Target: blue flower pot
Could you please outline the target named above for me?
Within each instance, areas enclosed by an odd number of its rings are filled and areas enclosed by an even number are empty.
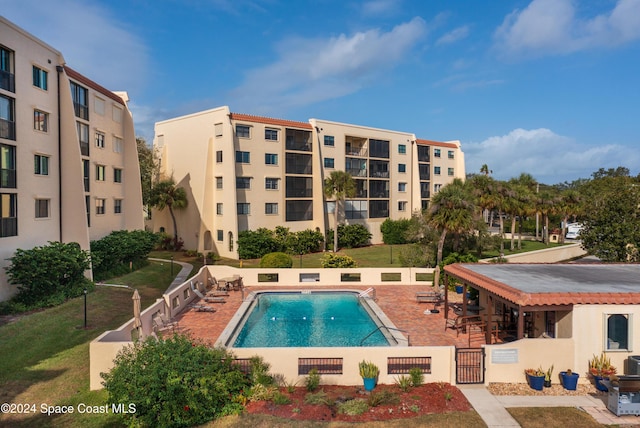
[[[542,389],[543,391],[544,383],[544,376],[534,376],[528,375],[529,380],[529,384],[532,389],[541,391]]]
[[[464,290],[464,287],[462,286],[455,286],[456,293],[458,294],[462,294]]]
[[[578,373],[572,373],[568,376],[567,372],[560,372],[562,385],[563,385],[564,389],[569,390],[576,390],[578,381],[579,375]]]
[[[374,378],[363,378],[364,383],[364,387],[365,391],[372,391],[374,388],[376,384],[376,379]]]
[[[593,376],[594,380],[594,384],[597,390],[604,392],[608,392],[608,388],[603,384],[602,383],[603,377],[601,376]]]

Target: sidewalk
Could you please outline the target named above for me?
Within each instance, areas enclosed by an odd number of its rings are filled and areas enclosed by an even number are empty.
[[[505,408],[520,407],[574,407],[584,410],[599,423],[604,425],[625,426],[640,426],[640,420],[637,416],[629,415],[618,417],[607,409],[605,404],[606,396],[596,397],[587,395],[583,396],[494,396],[482,385],[459,385],[459,388],[473,407],[485,422],[489,428],[498,427],[520,427],[516,420],[507,412]]]
[[[176,269],[180,268],[180,270],[166,291],[167,292],[178,286],[186,281],[190,274],[193,267],[191,264],[187,263],[169,260],[156,258],[149,258],[149,260],[154,260],[152,261],[171,263],[175,264],[174,268]]]

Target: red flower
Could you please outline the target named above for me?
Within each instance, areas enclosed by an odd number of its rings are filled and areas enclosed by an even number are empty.
[[[185,411],[189,411],[190,409],[191,408],[187,405],[185,405],[184,408]]]

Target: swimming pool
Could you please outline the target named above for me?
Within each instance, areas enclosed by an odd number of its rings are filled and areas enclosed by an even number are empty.
[[[257,292],[251,302],[245,308],[238,311],[236,325],[231,327],[233,331],[225,345],[240,348],[263,347],[343,347],[366,346],[388,346],[397,344],[395,328],[373,301],[357,297],[359,293],[352,291],[317,291]]]

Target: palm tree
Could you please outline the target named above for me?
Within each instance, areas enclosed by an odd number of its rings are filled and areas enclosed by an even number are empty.
[[[574,217],[580,213],[582,203],[580,194],[576,190],[568,189],[561,193],[560,198],[558,209],[564,216],[562,224],[562,231],[560,239],[563,243],[566,232],[567,225],[569,221],[569,216],[574,216]]]
[[[428,213],[428,220],[431,226],[441,230],[438,242],[436,262],[438,266],[442,261],[444,243],[448,232],[461,233],[473,229],[474,225],[475,207],[471,193],[465,184],[461,179],[457,178],[450,183],[443,187],[433,198]]]
[[[353,198],[356,194],[356,184],[351,174],[343,171],[333,171],[328,178],[325,179],[323,188],[326,198],[335,198],[334,219],[334,239],[333,252],[337,252],[338,248],[338,225],[339,217],[338,213],[339,209],[339,204],[347,198]]]
[[[183,187],[177,187],[173,178],[169,178],[159,182],[151,189],[150,205],[162,211],[165,207],[169,209],[173,224],[174,236],[174,244],[178,243],[178,235],[177,224],[174,212],[174,209],[182,209],[187,207],[188,203],[186,192]]]
[[[522,227],[523,219],[527,216],[535,213],[534,194],[537,184],[536,180],[529,174],[523,173],[519,177],[511,179],[509,183],[513,186],[514,196],[516,199],[516,203],[514,203],[514,213],[515,215],[512,219],[512,241],[511,248],[513,251],[513,239],[515,232],[515,216],[519,217],[518,240],[518,249],[522,249]]]

